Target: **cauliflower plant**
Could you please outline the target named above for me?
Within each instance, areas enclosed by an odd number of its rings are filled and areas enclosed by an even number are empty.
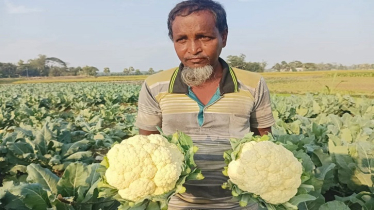
[[[290,151],[281,146],[269,141],[258,142],[252,141],[244,144],[239,155],[239,157],[228,165],[228,175],[233,183],[235,183],[242,190],[259,195],[267,202],[273,204],[281,204],[288,201],[297,194],[297,190],[301,183],[302,165],[293,155]]]
[[[239,199],[239,204],[244,207],[250,202],[255,202],[260,203],[260,205],[269,209],[297,209],[300,202],[311,201],[317,199],[313,196],[308,194],[314,187],[309,184],[303,183],[311,178],[313,169],[309,167],[307,172],[302,163],[295,156],[306,160],[305,164],[313,163],[305,152],[301,150],[297,150],[297,146],[289,145],[291,147],[285,148],[286,145],[276,141],[271,136],[253,137],[253,133],[249,133],[242,139],[231,139],[232,150],[224,152],[224,158],[227,165],[222,173],[229,177],[229,181],[221,186],[225,189],[231,189],[233,196]]]
[[[116,187],[120,196],[124,199],[135,201],[141,200],[149,196],[161,195],[173,189],[183,169],[183,164],[184,156],[175,144],[169,143],[167,139],[160,135],[153,135],[147,136],[135,136],[128,139],[120,144],[116,144],[108,153],[107,156],[109,163],[109,167],[105,173],[107,181],[110,185]]]
[[[131,209],[167,209],[170,197],[176,193],[183,193],[186,189],[182,186],[186,180],[198,180],[204,178],[194,162],[193,157],[197,150],[193,145],[191,138],[181,132],[177,132],[173,136],[165,137],[161,135],[155,134],[147,136],[141,135],[137,135],[112,146],[101,164],[102,166],[99,171],[102,177],[101,181],[98,185],[99,192],[99,197],[113,198],[120,201],[122,210]]]

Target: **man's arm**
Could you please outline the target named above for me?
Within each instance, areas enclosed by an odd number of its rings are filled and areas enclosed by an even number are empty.
[[[270,134],[272,133],[271,128],[272,127],[262,128],[255,128],[251,127],[250,129],[252,130],[250,131],[254,133],[254,135],[258,135],[262,136],[265,135]]]
[[[137,120],[136,118],[135,126],[139,128],[139,134],[142,135],[158,134],[159,133],[156,127],[161,127],[162,125],[162,117],[161,110],[158,103],[151,93],[151,91],[145,81],[142,86],[141,90],[139,94],[138,109]]]
[[[255,97],[255,102],[252,113],[251,112],[250,123],[250,129],[254,134],[255,135],[267,135],[269,132],[271,135],[271,127],[275,122],[274,118],[272,113],[271,106],[270,94],[266,84],[263,78],[261,78],[261,79],[256,90]]]
[[[158,134],[159,134],[159,131],[151,131],[140,129],[139,130],[139,134],[142,135]]]

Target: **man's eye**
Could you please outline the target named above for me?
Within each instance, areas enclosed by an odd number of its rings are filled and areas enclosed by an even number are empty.
[[[211,40],[211,37],[204,36],[200,38],[200,39],[204,41],[207,41]]]
[[[185,38],[182,38],[175,40],[180,43],[185,42],[187,40]]]

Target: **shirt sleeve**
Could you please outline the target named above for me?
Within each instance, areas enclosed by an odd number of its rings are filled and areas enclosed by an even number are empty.
[[[257,128],[266,128],[272,126],[275,122],[272,112],[271,107],[271,103],[269,90],[263,77],[261,77],[261,78],[255,92],[255,103],[253,107],[250,118],[250,127]]]
[[[144,82],[141,89],[139,96],[138,105],[138,110],[137,117],[135,125],[136,126],[140,129],[141,129],[149,131],[157,131],[156,125],[157,126],[161,128],[162,124],[162,115],[161,110],[157,101],[153,95],[152,95],[150,90],[146,82]]]

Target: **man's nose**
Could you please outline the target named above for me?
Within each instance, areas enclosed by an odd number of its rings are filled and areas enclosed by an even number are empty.
[[[194,55],[198,54],[202,51],[201,44],[198,40],[192,40],[191,42],[190,40],[189,49],[189,53]]]

